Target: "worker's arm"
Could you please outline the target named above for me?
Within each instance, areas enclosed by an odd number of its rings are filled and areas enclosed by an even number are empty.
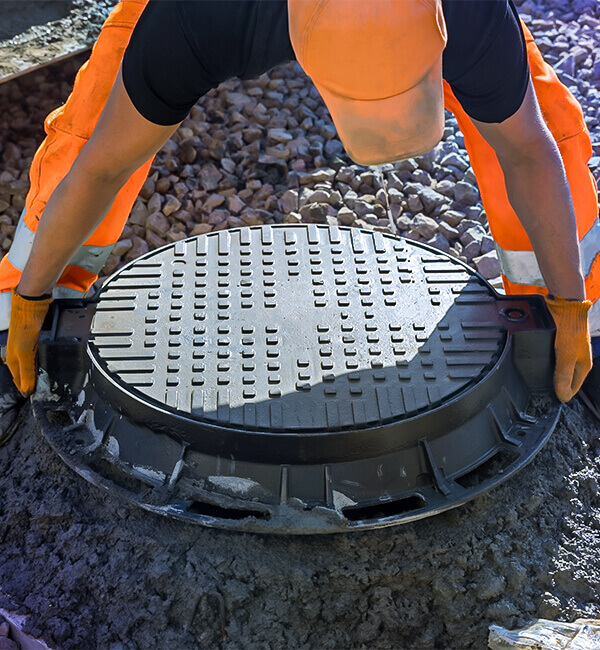
[[[50,197],[38,226],[30,257],[20,280],[18,291],[21,295],[32,296],[50,293],[71,258],[107,214],[118,192],[132,174],[161,148],[178,126],[161,126],[151,123],[139,114],[129,98],[119,73],[109,97],[90,140],[83,148],[69,172]]]
[[[473,120],[480,133],[494,149],[503,171],[508,197],[531,242],[544,280],[550,294],[581,300],[585,298],[584,282],[581,271],[576,222],[569,189],[561,157],[557,146],[542,117],[534,91],[530,82],[523,103],[516,113],[501,123],[484,123]]]
[[[90,140],[83,148],[69,172],[50,197],[39,224],[31,252],[18,286],[13,294],[6,354],[6,362],[12,374],[16,386],[25,397],[34,391],[37,377],[36,360],[38,338],[51,299],[31,300],[33,298],[50,294],[67,264],[108,212],[117,194],[126,181],[142,164],[156,153],[178,126],[159,126],[150,122],[140,115],[130,100],[119,74]]]
[[[569,188],[559,150],[543,119],[530,81],[523,103],[517,112],[502,123],[492,124],[473,121],[485,140],[494,148],[503,171],[509,200],[529,237],[548,291],[557,298],[546,300],[556,324],[555,348],[556,352],[555,389],[560,401],[568,401],[579,389],[592,364],[587,313],[591,304],[585,300],[585,287],[581,269],[576,222]]]

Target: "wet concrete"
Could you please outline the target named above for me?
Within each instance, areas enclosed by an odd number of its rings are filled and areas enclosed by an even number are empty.
[[[596,617],[599,610],[600,558],[595,550],[600,542],[600,429],[577,401],[565,410],[549,445],[518,476],[464,507],[419,522],[381,531],[321,537],[287,538],[223,532],[184,524],[148,514],[99,490],[71,472],[50,450],[25,411],[18,433],[0,455],[1,492],[0,497],[0,584],[6,596],[0,599],[0,607],[30,615],[24,630],[58,648],[257,648],[274,647],[325,648],[484,648],[490,622],[513,628],[537,616],[552,618]]]
[[[0,34],[0,82],[4,81],[34,69],[91,47],[110,9],[114,3],[110,0],[7,0],[1,5]]]

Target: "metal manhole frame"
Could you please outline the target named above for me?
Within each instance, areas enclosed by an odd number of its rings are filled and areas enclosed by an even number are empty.
[[[380,495],[379,499],[360,504],[337,503],[330,493],[328,504],[314,505],[285,493],[278,503],[263,503],[242,499],[226,490],[221,495],[203,488],[198,493],[200,499],[180,499],[172,489],[178,481],[172,475],[157,482],[107,451],[94,437],[92,455],[101,456],[118,470],[120,478],[116,480],[89,461],[90,453],[65,445],[65,428],[52,423],[49,415],[56,410],[56,401],[34,401],[34,412],[42,434],[64,462],[81,476],[101,488],[116,493],[148,511],[215,528],[263,533],[292,534],[334,533],[380,528],[413,521],[459,506],[506,480],[531,460],[547,441],[560,415],[560,404],[553,394],[551,376],[544,386],[528,387],[519,372],[511,361],[515,346],[534,352],[544,359],[545,367],[533,373],[538,384],[552,361],[552,325],[544,313],[543,300],[533,297],[502,297],[470,267],[450,257],[482,281],[505,309],[528,306],[546,321],[541,329],[510,334],[500,356],[483,379],[494,380],[494,374],[510,373],[519,388],[514,396],[504,387],[484,409],[498,443],[489,456],[493,457],[506,451],[515,453],[509,461],[501,463],[493,476],[485,477],[472,487],[463,488],[458,481],[492,461],[489,457],[457,474],[445,476],[443,464],[426,438],[419,441],[419,450],[429,467],[431,482],[410,494]],[[77,409],[63,409],[70,419],[67,433],[89,431],[89,423]],[[545,412],[536,417],[526,414],[524,406],[532,396],[546,401]],[[336,471],[335,463],[323,463],[321,467],[326,491]],[[478,381],[433,411],[449,407],[482,383]],[[187,472],[186,446],[182,444],[177,473]],[[411,244],[436,255],[445,255],[428,246],[407,240]],[[46,351],[52,349],[52,344],[42,344],[42,358],[49,358]],[[123,479],[129,477],[136,486],[131,490]],[[294,473],[297,469],[282,466],[282,473]],[[360,518],[361,507],[369,512],[368,516]],[[506,410],[511,412],[510,423],[507,428]],[[519,431],[526,432],[519,440],[514,433]],[[505,413],[500,418],[495,411]]]

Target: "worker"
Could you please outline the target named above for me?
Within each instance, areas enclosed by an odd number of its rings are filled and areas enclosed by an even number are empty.
[[[542,293],[556,324],[554,381],[557,397],[565,403],[578,392],[593,363],[589,332],[600,338],[600,234],[596,185],[587,165],[592,149],[580,106],[545,62],[510,0],[271,0],[198,1],[123,0],[109,17],[87,65],[79,72],[70,100],[46,120],[47,137],[31,166],[32,187],[10,252],[0,265],[0,329],[7,329],[6,361],[20,394],[31,395],[36,383],[36,348],[41,326],[53,297],[80,296],[90,288],[121,231],[155,153],[168,140],[200,97],[229,77],[254,78],[279,63],[296,58],[323,97],[348,155],[360,165],[380,164],[423,154],[438,144],[444,129],[444,105],[455,114],[463,134],[498,251],[506,293]],[[600,408],[598,363],[585,384],[593,407]]]

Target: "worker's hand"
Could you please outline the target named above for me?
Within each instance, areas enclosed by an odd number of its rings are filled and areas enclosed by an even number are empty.
[[[51,296],[34,299],[22,297],[13,289],[11,304],[11,314],[6,351],[6,363],[12,375],[16,387],[25,398],[31,395],[35,389],[37,377],[37,359],[38,341],[42,326],[52,300]]]
[[[546,303],[556,325],[555,348],[556,361],[554,377],[555,392],[561,402],[568,402],[579,390],[586,376],[592,367],[592,356],[590,336],[588,321],[588,312],[592,304],[590,301],[568,300],[558,296],[554,297],[546,296]]]

